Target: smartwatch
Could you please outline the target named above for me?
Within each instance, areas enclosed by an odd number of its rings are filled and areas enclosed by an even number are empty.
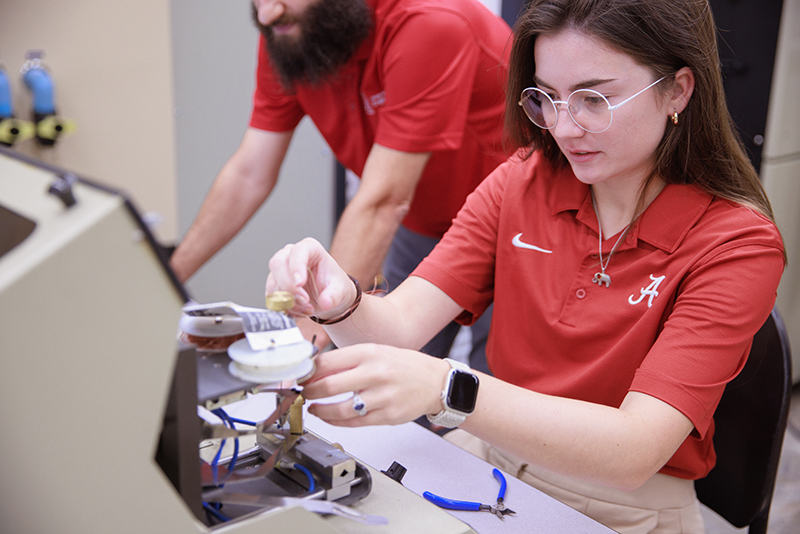
[[[427,415],[429,422],[446,428],[454,428],[464,422],[467,416],[474,411],[476,403],[479,385],[479,379],[466,364],[445,357],[451,368],[446,378],[445,386],[441,394],[443,410],[434,415]]]

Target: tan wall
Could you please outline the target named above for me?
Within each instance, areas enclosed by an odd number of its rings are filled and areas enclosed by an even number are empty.
[[[761,172],[762,177],[784,239],[789,263],[782,279],[778,294],[778,305],[786,324],[794,354],[793,374],[796,382],[800,381],[800,0],[784,0],[783,12],[774,75]]]
[[[78,126],[75,132],[60,139],[54,147],[42,147],[33,138],[14,145],[15,150],[128,191],[141,210],[158,212],[164,219],[155,232],[162,241],[173,242],[177,234],[172,64],[170,29],[170,2],[166,0],[139,0],[132,2],[93,0],[3,0],[0,9],[0,59],[12,82],[14,111],[18,118],[30,119],[32,114],[30,97],[18,72],[29,50],[42,50],[54,82],[57,114],[74,120]]]

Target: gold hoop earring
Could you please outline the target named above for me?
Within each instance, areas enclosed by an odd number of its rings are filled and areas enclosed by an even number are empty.
[[[673,125],[677,125],[678,123],[678,113],[676,110],[671,116],[671,118]]]

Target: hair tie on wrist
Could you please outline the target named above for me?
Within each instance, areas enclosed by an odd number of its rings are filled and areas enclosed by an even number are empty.
[[[356,289],[356,296],[352,305],[339,316],[329,319],[321,319],[315,316],[309,316],[309,319],[318,324],[323,325],[330,325],[338,323],[349,317],[356,309],[359,305],[362,297],[362,289],[357,279],[351,275],[348,274]]]

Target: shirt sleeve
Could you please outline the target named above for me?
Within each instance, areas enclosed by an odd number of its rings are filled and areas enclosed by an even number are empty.
[[[294,130],[305,114],[294,95],[287,93],[282,87],[270,64],[269,57],[266,51],[264,39],[262,35],[259,39],[258,52],[258,62],[256,74],[256,87],[254,93],[250,123],[251,127],[267,131],[282,132]]]
[[[783,256],[778,237],[763,234],[759,237],[751,236],[735,240],[716,250],[687,273],[675,298],[675,303],[654,345],[635,374],[630,390],[646,393],[672,405],[691,420],[700,438],[704,438],[712,423],[712,418],[725,387],[743,368],[750,350],[753,336],[767,318],[775,302],[777,287],[784,268]],[[772,240],[776,246],[767,245]]]
[[[430,281],[447,294],[465,310],[457,319],[460,324],[471,325],[487,309],[494,299],[498,230],[504,195],[508,186],[531,168],[512,158],[500,166],[487,177],[467,199],[450,228],[434,249],[411,274]]]
[[[448,11],[430,10],[408,14],[388,31],[383,37],[379,68],[384,79],[385,103],[380,113],[375,142],[389,148],[412,152],[458,149],[461,144],[468,113],[472,89],[480,53],[479,44],[472,30],[459,14]]]

